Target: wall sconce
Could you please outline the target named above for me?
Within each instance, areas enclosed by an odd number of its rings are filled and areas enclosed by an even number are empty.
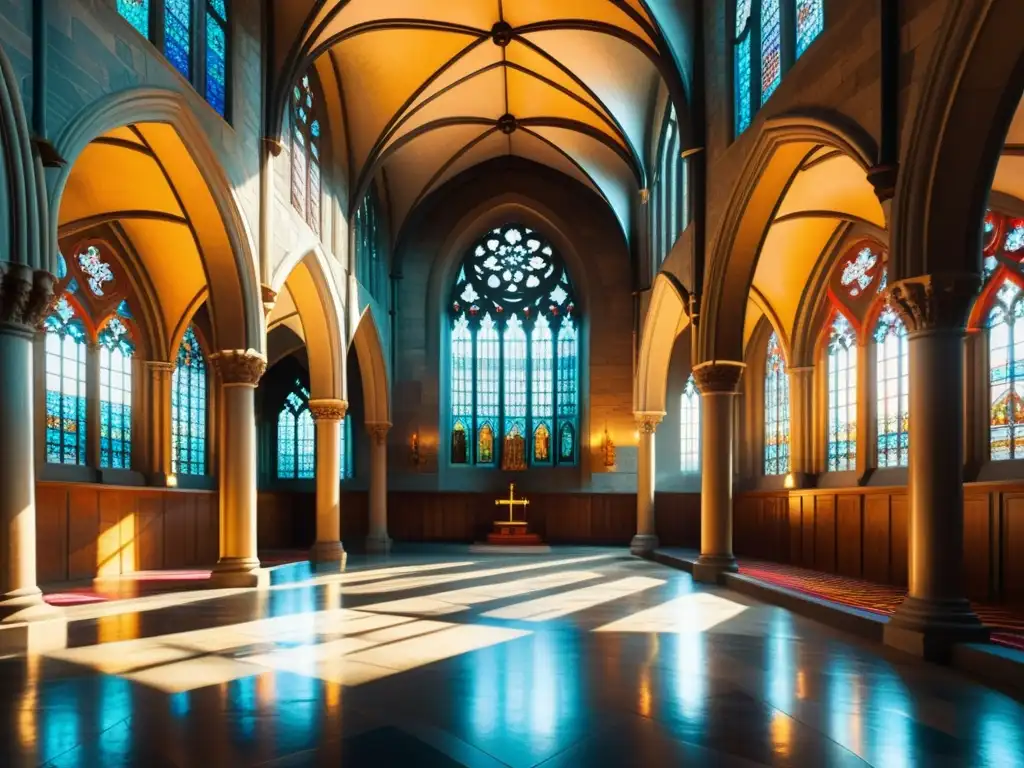
[[[170,488],[174,488],[178,486],[178,480],[176,474],[168,474],[166,477],[166,486]]]
[[[605,428],[601,447],[603,455],[604,465],[607,468],[613,468],[616,463],[616,451],[615,446],[606,427]]]
[[[421,459],[419,447],[419,440],[418,433],[414,432],[411,436],[410,441],[410,463],[415,466],[417,466],[421,463]]]
[[[796,485],[794,473],[789,473],[785,476],[784,483],[784,489],[794,489]]]

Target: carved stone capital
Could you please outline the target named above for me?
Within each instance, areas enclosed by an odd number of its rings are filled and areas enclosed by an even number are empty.
[[[366,429],[374,445],[379,446],[386,444],[388,434],[392,426],[390,423],[366,423]]]
[[[345,417],[347,412],[348,404],[346,401],[338,399],[317,399],[309,401],[309,407],[314,420],[317,421],[332,421],[341,422]]]
[[[170,374],[174,372],[176,368],[175,363],[166,361],[146,360],[144,364],[146,368],[155,373],[165,373]]]
[[[39,329],[55,303],[54,286],[56,282],[55,276],[43,270],[36,270],[26,265],[14,263],[0,262],[0,324],[19,327],[28,332]]]
[[[745,366],[743,363],[731,361],[712,361],[696,365],[692,371],[698,391],[702,394],[735,394]]]
[[[218,352],[210,356],[210,360],[216,369],[224,385],[246,385],[255,387],[266,370],[267,364],[266,357],[252,349],[246,350],[226,350]]]
[[[936,330],[961,330],[965,329],[970,310],[981,286],[980,275],[969,273],[940,273],[914,277],[896,282],[890,289],[890,300],[893,307],[899,314],[909,332]]]
[[[634,414],[638,431],[644,434],[655,434],[658,425],[664,417],[665,414],[661,412],[639,412]]]

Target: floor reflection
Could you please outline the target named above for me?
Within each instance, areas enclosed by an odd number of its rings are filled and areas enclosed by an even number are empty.
[[[939,668],[881,657],[875,649],[782,611],[719,589],[698,587],[684,574],[608,552],[579,556],[468,561],[456,558],[355,569],[338,574],[298,573],[295,581],[262,591],[229,590],[199,599],[190,594],[119,613],[95,612],[97,606],[75,606],[67,649],[43,657],[0,660],[0,765],[132,765],[387,764],[450,765],[572,766],[713,764],[1022,766],[1024,711],[1020,704]]]

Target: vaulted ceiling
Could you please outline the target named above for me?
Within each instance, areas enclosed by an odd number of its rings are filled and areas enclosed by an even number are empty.
[[[629,237],[633,206],[652,173],[646,162],[658,105],[668,97],[683,112],[686,98],[678,68],[646,0],[283,0],[277,0],[274,9],[276,92],[281,93],[314,62],[321,73],[327,100],[338,98],[352,201],[356,202],[379,173],[386,177],[394,232],[425,197],[459,173],[498,155],[515,155],[547,165],[580,181],[605,199]],[[283,113],[270,116],[282,126]]]

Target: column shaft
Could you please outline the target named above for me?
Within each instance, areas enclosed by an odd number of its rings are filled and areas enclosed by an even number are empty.
[[[311,556],[315,562],[338,562],[344,560],[345,554],[341,541],[341,519],[340,474],[341,467],[340,432],[348,404],[340,400],[312,400],[309,405],[316,423],[317,454],[316,459],[316,539]]]
[[[794,487],[803,487],[808,476],[815,474],[813,455],[813,438],[814,422],[813,403],[814,369],[810,366],[790,368],[788,372],[790,387],[790,470],[794,477]]]
[[[148,405],[150,418],[148,425],[149,466],[147,468],[157,482],[165,485],[167,477],[172,473],[172,460],[171,389],[174,364],[162,361],[146,361],[145,368],[149,377]]]
[[[631,542],[630,549],[632,554],[639,556],[647,556],[654,552],[659,543],[656,533],[655,506],[656,475],[655,454],[655,438],[657,426],[665,414],[656,412],[650,413],[636,413],[638,430],[637,473],[637,532]]]
[[[86,464],[95,470],[99,469],[101,464],[100,445],[101,440],[100,383],[100,346],[96,343],[90,343],[87,348],[86,381]]]
[[[391,424],[373,423],[366,426],[371,439],[369,507],[369,533],[366,543],[367,552],[388,554],[392,540],[388,537],[387,522],[387,437]]]

